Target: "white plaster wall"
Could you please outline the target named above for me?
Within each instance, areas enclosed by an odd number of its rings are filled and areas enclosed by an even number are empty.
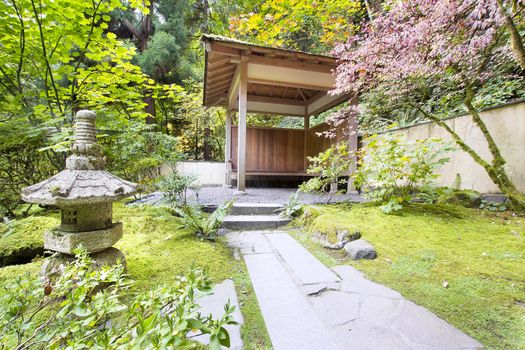
[[[483,111],[481,115],[507,163],[507,172],[516,185],[519,191],[525,194],[525,103],[521,102]],[[499,192],[497,187],[488,176],[483,168],[479,165],[465,152],[458,148],[459,149],[450,155],[450,162],[444,165],[439,171],[441,175],[436,181],[439,185],[450,186],[454,183],[457,174],[461,174],[461,189],[471,189],[485,193]],[[447,120],[446,122],[464,141],[481,155],[485,160],[491,160],[491,156],[484,138],[480,130],[474,123],[470,115],[464,115]],[[403,129],[399,129],[391,132],[404,134],[408,140],[414,140],[435,137],[448,141],[452,141],[450,135],[442,128],[432,123],[426,123]]]
[[[181,161],[176,163],[176,170],[185,174],[196,174],[198,183],[204,186],[222,186],[225,182],[225,162],[193,161]],[[172,171],[171,168],[166,165],[163,170],[163,176]]]

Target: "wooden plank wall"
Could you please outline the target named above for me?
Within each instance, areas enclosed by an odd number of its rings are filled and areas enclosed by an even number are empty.
[[[304,130],[295,129],[263,128],[247,127],[246,156],[246,172],[255,172],[290,173],[297,172],[301,173],[305,172],[304,138]],[[337,136],[331,139],[317,134],[329,129],[328,125],[324,123],[307,130],[306,151],[306,156],[316,156],[321,152],[325,150],[335,143],[346,139],[345,130],[341,126],[337,131]],[[232,169],[237,170],[237,127],[232,125]]]
[[[304,171],[304,130],[294,129],[259,128],[247,127],[246,144],[246,172],[300,172]],[[232,165],[233,169],[237,169],[237,127],[232,125]]]
[[[336,131],[336,137],[330,138],[318,134],[328,131],[330,127],[327,123],[322,123],[308,130],[307,141],[306,154],[308,157],[317,156],[319,153],[324,151],[336,143],[341,142],[347,140],[346,132],[346,128],[339,126]]]

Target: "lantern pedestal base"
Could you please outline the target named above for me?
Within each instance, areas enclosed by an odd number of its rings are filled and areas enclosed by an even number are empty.
[[[66,265],[75,261],[75,256],[61,253],[58,253],[53,256],[45,260],[41,270],[41,277],[45,280],[52,280],[63,274]],[[89,255],[92,260],[94,269],[99,269],[103,266],[113,266],[119,264],[123,265],[126,272],[127,268],[125,255],[119,250],[116,248],[112,247],[96,253],[90,253]]]

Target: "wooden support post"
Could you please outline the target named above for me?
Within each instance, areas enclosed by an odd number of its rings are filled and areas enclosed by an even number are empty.
[[[237,189],[240,193],[245,191],[245,180],[246,158],[246,130],[247,108],[247,61],[241,58],[239,65],[239,86],[238,91],[239,91],[238,122],[238,144],[237,171]]]
[[[225,181],[224,185],[231,188],[231,183],[232,161],[232,149],[231,151],[232,144],[231,140],[232,130],[232,113],[230,109],[227,109],[226,114],[225,129],[225,171]]]
[[[308,135],[308,131],[310,127],[310,117],[309,115],[305,115],[304,120],[304,149],[303,153],[304,159],[304,172],[306,172],[308,168],[309,163],[307,157],[307,145]]]
[[[353,180],[351,176],[357,169],[357,162],[358,140],[358,123],[357,116],[351,115],[348,119],[348,144],[349,156],[352,161],[349,170],[349,177],[347,187],[347,192],[353,191],[356,189]]]

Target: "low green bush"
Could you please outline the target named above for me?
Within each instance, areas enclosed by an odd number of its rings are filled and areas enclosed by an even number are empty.
[[[186,347],[192,344],[187,335],[191,332],[210,334],[210,349],[217,349],[230,345],[229,335],[224,326],[236,323],[231,316],[234,310],[228,303],[225,307],[225,314],[219,319],[215,319],[211,316],[202,316],[198,311],[198,295],[211,291],[211,281],[202,269],[192,269],[184,276],[179,276],[174,283],[168,286],[161,286],[136,294],[131,287],[134,283],[124,275],[123,265],[107,266],[97,270],[85,251],[77,251],[76,261],[66,266],[64,272],[58,279],[43,287],[40,279],[28,276],[0,282],[0,307],[3,311],[0,315],[0,348],[27,349],[86,349],[90,348],[107,349],[162,349]]]

